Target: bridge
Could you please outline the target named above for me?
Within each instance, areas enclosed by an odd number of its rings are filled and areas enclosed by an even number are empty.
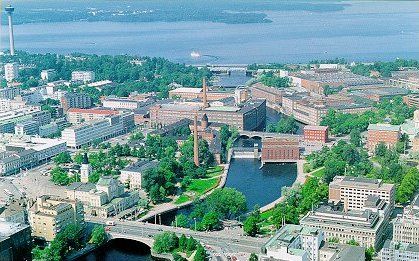
[[[260,139],[269,138],[296,138],[301,142],[303,139],[303,135],[288,134],[278,133],[267,132],[251,131],[239,131],[239,137],[256,138],[262,138]]]
[[[233,71],[245,72],[246,73],[248,72],[247,67],[249,65],[245,64],[206,64],[204,65],[193,65],[200,69],[205,67],[211,71],[211,72],[218,73],[229,73]]]
[[[266,240],[262,238],[256,238],[240,235],[237,230],[228,230],[209,232],[201,232],[183,228],[168,226],[147,223],[135,221],[115,221],[115,226],[107,226],[108,234],[110,239],[118,239],[118,238],[134,240],[145,244],[152,247],[155,235],[160,234],[166,231],[175,233],[179,236],[183,234],[186,236],[191,236],[206,245],[218,248],[226,252],[235,252],[258,253]],[[92,218],[88,223],[106,225],[106,222],[112,219],[106,219]]]

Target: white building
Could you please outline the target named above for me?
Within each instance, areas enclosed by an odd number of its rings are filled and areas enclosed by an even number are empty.
[[[27,106],[27,102],[20,96],[18,96],[13,99],[1,99],[0,97],[0,112],[5,112],[13,110],[25,108]]]
[[[95,79],[95,73],[92,71],[73,71],[72,73],[71,80],[74,81],[80,81],[85,83],[88,82],[93,82]]]
[[[4,65],[5,77],[6,81],[10,82],[14,80],[19,77],[19,71],[18,64],[16,63],[8,63]]]
[[[389,241],[386,241],[383,248],[380,253],[381,261],[415,261],[419,260],[419,245],[413,244],[403,243],[387,240]]]
[[[50,81],[54,79],[56,75],[56,71],[53,69],[49,69],[45,70],[42,70],[41,73],[41,79],[45,81]]]
[[[0,99],[13,99],[18,95],[20,94],[20,88],[18,87],[3,87],[5,88],[0,88]]]
[[[121,170],[121,175],[120,173],[119,180],[124,184],[129,184],[129,188],[132,189],[142,189],[142,176],[147,169],[154,168],[158,165],[158,162],[156,161],[141,160]]]
[[[135,110],[141,107],[142,102],[140,101],[127,98],[107,98],[102,101],[103,105],[103,107],[107,108],[116,109],[120,109]]]
[[[393,241],[398,242],[414,244],[419,245],[419,193],[409,206],[405,207],[402,215],[397,216],[393,223]]]
[[[302,261],[317,261],[319,257],[319,250],[324,239],[324,234],[320,229],[304,227],[297,225],[291,225],[287,224],[280,229],[263,247],[263,251],[266,257],[279,260]]]

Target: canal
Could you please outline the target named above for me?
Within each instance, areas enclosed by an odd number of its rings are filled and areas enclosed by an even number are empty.
[[[150,253],[150,248],[146,245],[136,241],[125,239],[113,239],[108,242],[102,246],[91,252],[75,260],[78,261],[112,261],[116,260],[123,261],[149,261],[153,260]]]

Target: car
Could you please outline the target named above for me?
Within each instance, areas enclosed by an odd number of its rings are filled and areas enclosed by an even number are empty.
[[[111,226],[115,226],[115,224],[116,226],[115,221],[106,221],[106,225]]]

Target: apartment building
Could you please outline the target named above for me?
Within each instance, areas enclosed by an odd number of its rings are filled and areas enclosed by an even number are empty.
[[[14,99],[16,96],[20,94],[20,88],[18,87],[2,87],[4,88],[0,88],[0,99]]]
[[[21,96],[17,96],[13,99],[1,99],[0,97],[0,112],[5,112],[20,109],[24,108],[29,105],[27,103]]]
[[[144,102],[146,101],[141,101],[133,99],[127,98],[108,97],[102,100],[102,106],[105,108],[116,109],[135,110],[136,110],[140,108],[145,105]]]
[[[394,147],[399,140],[400,140],[401,134],[400,126],[393,125],[387,124],[371,124],[368,126],[367,141],[367,145],[366,143],[367,148],[370,152],[374,152],[378,144],[383,143],[389,148]]]
[[[91,97],[86,94],[82,93],[65,93],[61,98],[61,105],[64,111],[65,112],[66,112],[71,108],[90,108],[93,106],[93,102]]]
[[[18,135],[37,135],[39,132],[39,125],[37,121],[32,121],[32,120],[30,121],[26,121],[19,123],[15,125],[15,134]]]
[[[325,235],[325,240],[336,239],[343,243],[354,240],[362,246],[367,247],[373,246],[375,249],[379,249],[388,234],[388,226],[391,213],[392,212],[389,204],[377,196],[371,195],[364,201],[363,209],[348,209],[347,204],[343,203],[334,204],[332,203],[321,205],[308,213],[300,221],[300,225],[313,228],[321,229]]]
[[[52,241],[60,231],[61,231],[68,225],[73,224],[77,224],[81,225],[84,224],[84,216],[82,203],[76,200],[66,199],[50,195],[45,195],[38,198],[28,212],[29,220],[32,230],[32,236],[43,239],[47,241]]]
[[[250,89],[251,89],[252,98],[257,99],[266,99],[266,101],[270,104],[282,104],[282,96],[284,95],[285,91],[277,88],[271,87],[266,86],[261,83],[257,83],[252,85]]]
[[[45,81],[50,81],[55,79],[53,78],[55,78],[57,74],[55,70],[53,69],[49,69],[45,70],[42,70],[40,75],[42,80]]]
[[[19,67],[17,63],[6,63],[4,66],[5,78],[7,82],[11,82],[19,77]]]
[[[393,241],[398,242],[419,245],[419,195],[417,195],[410,205],[404,208],[402,215],[398,215],[393,224]]]
[[[394,207],[396,190],[394,185],[386,183],[379,179],[370,179],[358,177],[344,176],[336,176],[333,180],[329,185],[329,201],[334,202],[332,203],[345,202],[348,209],[361,210],[364,208],[366,199],[371,195],[376,196],[384,200],[389,204],[391,209]]]
[[[95,79],[95,73],[92,71],[73,71],[71,75],[71,80],[77,82],[85,82],[83,83],[89,82],[93,82]]]

